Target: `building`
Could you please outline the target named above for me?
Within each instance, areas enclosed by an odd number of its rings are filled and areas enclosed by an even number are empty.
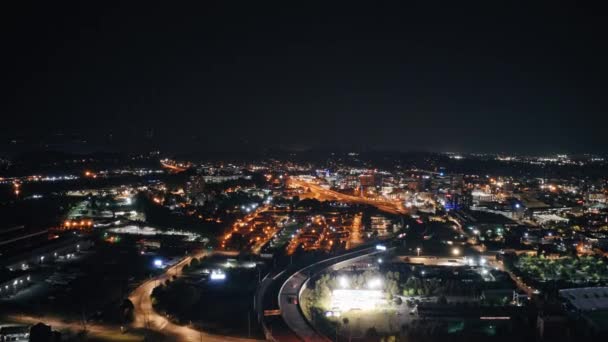
[[[584,322],[584,334],[588,336],[608,336],[608,287],[589,287],[585,288],[581,288],[563,289],[559,291],[559,295],[566,304],[566,309],[569,315],[576,320]]]
[[[375,178],[374,174],[363,174],[359,176],[359,183],[361,187],[366,188],[375,186]]]
[[[603,310],[608,310],[608,287],[590,287],[586,288],[581,288],[563,289],[559,291],[559,295],[575,310],[581,312]]]
[[[61,335],[59,332],[52,330],[51,326],[47,325],[43,323],[38,323],[30,328],[30,337],[29,342],[57,342],[61,341]]]
[[[200,206],[204,205],[207,199],[207,195],[205,193],[206,185],[205,178],[202,176],[196,175],[198,176],[191,176],[189,180],[186,185],[186,193],[189,199],[193,205]]]
[[[0,326],[0,342],[6,342],[11,341],[20,342],[24,342],[29,340],[30,330],[29,326],[19,325],[6,325],[4,326]]]

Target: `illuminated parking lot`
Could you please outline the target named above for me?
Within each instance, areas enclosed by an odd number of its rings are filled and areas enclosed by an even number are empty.
[[[352,310],[372,310],[386,304],[386,300],[381,290],[363,289],[359,290],[347,289],[337,289],[332,291],[331,304],[331,308],[335,311],[346,312]]]

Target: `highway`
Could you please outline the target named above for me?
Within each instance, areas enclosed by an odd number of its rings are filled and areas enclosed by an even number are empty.
[[[378,252],[375,247],[361,246],[361,249],[313,263],[298,270],[294,269],[284,271],[274,276],[265,279],[256,297],[256,304],[259,316],[263,321],[263,326],[266,331],[268,340],[283,341],[331,341],[326,337],[320,334],[312,327],[304,316],[299,306],[299,294],[309,277],[337,264],[343,262],[348,262],[354,259],[371,255]],[[280,311],[280,316],[263,317],[263,310],[276,310],[277,306]],[[266,300],[272,297],[276,300]]]
[[[173,276],[179,277],[184,266],[190,263],[193,258],[201,258],[209,253],[204,251],[191,256],[186,257],[176,264],[167,268],[164,273],[143,283],[133,291],[129,297],[134,306],[134,319],[132,326],[136,328],[142,328],[151,330],[159,333],[165,337],[164,341],[184,341],[199,342],[203,341],[216,342],[226,341],[241,342],[256,341],[251,339],[240,338],[218,335],[212,335],[188,326],[181,326],[173,323],[164,316],[160,315],[154,310],[150,296],[155,287]],[[237,252],[214,252],[226,255],[237,255]]]
[[[400,215],[409,213],[401,201],[378,200],[362,197],[344,194],[333,190],[326,189],[317,184],[294,178],[293,176],[288,179],[288,185],[292,187],[308,189],[311,191],[310,192],[301,194],[301,197],[308,197],[317,199],[321,201],[336,201],[353,204],[365,204],[373,206],[384,212]]]
[[[171,171],[177,173],[185,171],[191,166],[187,165],[181,165],[176,163],[172,163],[169,161],[161,160],[160,162],[162,167],[166,168]]]

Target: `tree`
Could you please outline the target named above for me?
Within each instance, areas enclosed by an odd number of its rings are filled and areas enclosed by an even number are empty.
[[[385,287],[386,291],[391,298],[399,293],[399,286],[397,280],[393,279],[388,279],[387,278]]]
[[[372,338],[377,339],[379,336],[377,329],[374,327],[370,327],[366,332],[366,337],[368,338]]]

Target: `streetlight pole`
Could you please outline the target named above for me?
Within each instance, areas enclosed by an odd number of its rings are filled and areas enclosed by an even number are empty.
[[[336,330],[335,341],[338,342],[338,332],[339,322],[336,322]]]
[[[248,328],[248,338],[251,338],[251,327],[250,314],[250,310],[247,311]]]

